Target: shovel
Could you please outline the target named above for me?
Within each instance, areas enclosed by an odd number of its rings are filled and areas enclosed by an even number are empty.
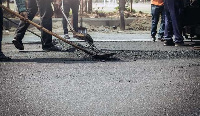
[[[63,8],[62,7],[60,8],[63,15],[68,24],[70,29],[75,37],[78,39],[84,40],[90,44],[91,46],[93,44],[93,40],[89,34],[87,34],[87,30],[78,30],[81,32],[76,32],[72,26],[70,22],[64,12]]]
[[[87,35],[87,28],[83,27],[83,17],[82,19],[83,13],[83,0],[81,0],[81,8],[80,15],[81,13],[80,23],[80,27],[78,27],[78,32],[83,34],[86,35]]]
[[[78,32],[84,34],[86,37],[87,33],[87,28],[83,27],[82,24],[83,20],[81,16],[80,23],[80,27],[78,27]]]

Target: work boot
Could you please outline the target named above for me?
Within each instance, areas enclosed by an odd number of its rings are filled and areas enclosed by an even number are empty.
[[[16,48],[20,50],[24,50],[24,47],[22,41],[20,41],[15,38],[14,38],[12,42]]]
[[[161,40],[159,41],[164,42],[165,41],[163,35],[158,35],[158,40]]]
[[[177,42],[179,43],[175,43],[176,48],[177,47],[180,46],[184,46],[184,42]]]
[[[164,46],[174,46],[175,45],[172,39],[168,40],[165,40],[164,42]]]
[[[53,45],[49,47],[43,47],[42,49],[46,51],[62,51],[62,48],[61,48],[57,46]]]
[[[156,41],[156,37],[155,36],[151,36],[152,41],[155,42]]]
[[[164,39],[164,35],[163,37],[164,34],[158,34],[158,40],[162,41],[160,42],[166,41]]]
[[[0,61],[10,61],[11,59],[11,58],[4,55],[3,52],[0,52]]]

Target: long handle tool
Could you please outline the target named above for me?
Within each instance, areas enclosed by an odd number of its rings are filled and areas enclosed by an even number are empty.
[[[55,33],[54,33],[43,27],[33,22],[28,19],[25,18],[19,14],[11,10],[3,5],[0,4],[0,8],[1,7],[8,12],[16,16],[22,20],[30,24],[31,24],[37,28],[44,31],[45,32],[61,40],[70,45],[71,45],[76,48],[90,55],[94,58],[99,59],[106,59],[114,55],[116,53],[100,53],[93,50],[89,50],[85,49],[84,48],[77,45],[63,38]]]
[[[84,34],[85,36],[87,33],[87,28],[83,27],[83,0],[81,0],[81,2],[80,9],[81,7],[80,14],[80,27],[78,28],[78,32],[80,32]]]
[[[63,15],[68,24],[71,31],[78,39],[86,40],[84,41],[88,42],[89,46],[90,44],[89,49],[93,49],[92,50],[99,53],[103,51],[99,50],[98,50],[96,46],[94,45],[92,37],[88,34],[85,35],[85,33],[76,32],[72,26],[69,20],[64,12],[63,8],[62,7],[60,8]]]
[[[82,33],[76,32],[72,26],[65,13],[64,12],[63,8],[62,7],[60,8],[63,15],[68,24],[71,31],[72,31],[73,35],[76,35],[74,36],[78,39],[86,40],[84,41],[88,42],[90,45],[93,44],[93,40],[89,34],[86,34],[86,35]]]

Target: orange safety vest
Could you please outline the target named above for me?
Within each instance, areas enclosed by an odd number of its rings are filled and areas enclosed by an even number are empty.
[[[151,0],[151,4],[160,6],[164,5],[164,0]]]

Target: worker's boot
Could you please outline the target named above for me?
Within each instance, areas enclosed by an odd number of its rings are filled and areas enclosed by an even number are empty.
[[[24,50],[24,47],[22,41],[21,41],[16,38],[14,38],[12,42],[16,48],[20,50]]]
[[[1,46],[1,42],[0,45],[0,61],[10,61],[12,59],[10,58],[5,56],[2,51]]]

